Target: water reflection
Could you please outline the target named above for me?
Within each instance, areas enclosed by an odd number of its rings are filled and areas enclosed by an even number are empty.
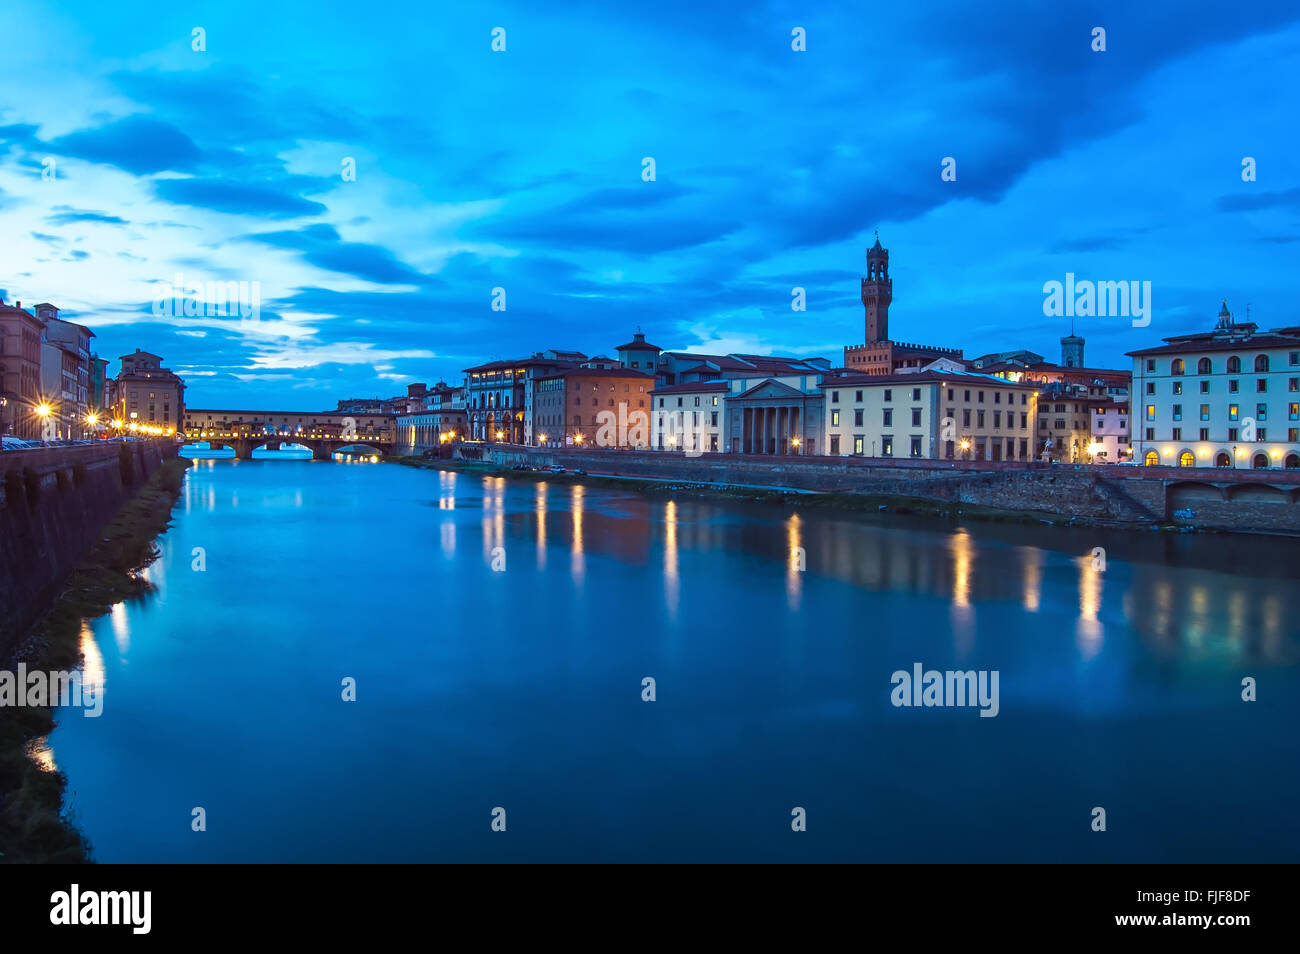
[[[802,577],[806,569],[806,552],[802,542],[802,521],[798,514],[791,514],[786,523],[786,540],[788,552],[786,579],[787,607],[793,612],[797,612],[800,608],[802,592]]]
[[[669,500],[664,507],[665,540],[664,545],[664,571],[665,599],[670,621],[677,622],[680,584],[679,577],[677,532],[678,534],[677,505],[676,500]]]

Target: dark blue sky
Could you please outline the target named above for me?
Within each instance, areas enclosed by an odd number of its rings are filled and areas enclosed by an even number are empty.
[[[339,397],[397,394],[409,380],[457,379],[468,364],[552,347],[607,352],[641,326],[662,348],[827,355],[839,364],[841,347],[863,337],[858,281],[876,227],[892,253],[892,337],[964,348],[967,355],[1026,347],[1055,358],[1069,321],[1043,317],[1043,284],[1073,271],[1080,279],[1151,281],[1154,321],[1142,329],[1121,318],[1079,318],[1091,365],[1128,366],[1123,353],[1212,323],[1221,298],[1267,327],[1300,323],[1295,305],[1300,209],[1296,91],[1300,77],[1300,4],[1156,0],[1139,3],[1000,2],[995,4],[567,4],[562,12],[511,5],[236,3],[7,4],[0,18],[7,44],[0,126],[0,212],[7,224],[0,282],[7,300],[52,301],[95,330],[101,356],[151,349],[188,379],[190,405],[328,407]],[[155,288],[179,272],[188,281],[260,282],[260,317],[155,317]],[[791,287],[807,288],[808,311],[791,311]],[[956,158],[957,181],[941,181],[941,160]],[[1242,159],[1256,159],[1257,181],[1242,182]],[[806,30],[806,53],[790,49],[793,28]],[[506,288],[506,311],[492,311],[492,288]],[[490,50],[496,26],[506,29],[506,52]],[[645,156],[656,159],[656,182],[641,180]],[[1104,54],[1090,48],[1096,26],[1107,30]],[[344,157],[356,159],[356,181],[340,177]],[[206,51],[192,50],[193,28],[205,29]]]

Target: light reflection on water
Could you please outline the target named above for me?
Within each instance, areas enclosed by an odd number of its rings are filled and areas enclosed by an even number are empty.
[[[1296,846],[1296,824],[1261,806],[1300,796],[1293,726],[1298,712],[1297,591],[1287,541],[945,523],[703,499],[654,497],[575,484],[324,461],[207,461],[191,472],[151,579],[161,591],[92,622],[91,657],[114,686],[99,720],[63,719],[48,745],[78,793],[78,813],[102,860],[344,860],[515,859],[1254,860]],[[1001,714],[983,721],[969,711],[889,707],[890,673],[913,665],[1000,670]],[[1104,847],[1059,827],[1063,806],[1105,799],[1134,823]],[[835,841],[793,845],[768,820],[811,801]],[[176,821],[198,803],[228,821],[221,839],[195,839]],[[480,839],[477,816],[497,803],[515,806],[509,842]],[[1240,702],[1240,680],[1250,674],[1269,686],[1268,704]],[[1180,837],[1206,810],[1230,822],[1194,839]],[[358,703],[342,704],[337,689],[345,675],[358,679]],[[558,818],[605,818],[598,837]],[[641,703],[641,679],[656,677],[659,701]],[[206,548],[207,571],[190,569],[194,546]],[[1097,545],[1107,550],[1104,570],[1088,557]]]

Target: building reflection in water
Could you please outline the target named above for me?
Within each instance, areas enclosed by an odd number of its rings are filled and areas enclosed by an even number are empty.
[[[1033,547],[1020,547],[1019,551],[1021,556],[1022,570],[1022,587],[1021,602],[1026,612],[1035,613],[1039,611],[1041,598],[1043,555],[1042,551]]]
[[[676,500],[670,500],[665,503],[664,518],[665,530],[664,567],[665,601],[670,621],[676,622],[679,603],[679,592],[680,588],[678,556],[678,527],[677,504]]]
[[[787,568],[786,581],[787,605],[792,612],[796,612],[800,609],[801,603],[803,574],[806,570],[806,551],[803,545],[802,524],[801,518],[796,514],[791,514],[786,521]]]
[[[494,554],[500,547],[500,552],[504,553],[505,501],[505,478],[484,477],[483,482],[483,504],[482,529],[483,553],[485,561],[490,567],[493,563]]]
[[[968,650],[973,643],[974,625],[974,611],[971,600],[971,581],[973,550],[970,534],[963,528],[958,528],[950,538],[948,548],[952,561],[952,582],[950,616],[954,641],[960,651]]]
[[[79,647],[83,658],[82,675],[83,686],[93,686],[95,692],[102,692],[105,685],[106,671],[103,657],[95,638],[93,630],[87,621],[83,620],[79,637]]]
[[[116,603],[110,611],[110,622],[119,651],[124,657],[130,649],[130,637],[128,615],[128,610],[125,603]]]
[[[547,482],[541,481],[536,487],[534,512],[536,516],[535,525],[535,530],[537,546],[537,563],[538,569],[544,570],[546,566],[546,553],[547,531],[546,523],[548,510],[548,492],[549,488]]]
[[[572,485],[570,497],[570,507],[572,522],[572,546],[571,573],[575,584],[580,587],[585,579],[586,568],[584,548],[583,531],[585,487],[581,484],[576,483]]]
[[[1090,554],[1076,559],[1079,572],[1078,588],[1079,596],[1079,613],[1076,623],[1076,643],[1083,659],[1089,660],[1096,656],[1102,645],[1102,627],[1099,618],[1102,595],[1102,571],[1094,562],[1094,558]]]
[[[439,509],[448,510],[454,510],[456,505],[456,473],[449,471],[439,471]]]

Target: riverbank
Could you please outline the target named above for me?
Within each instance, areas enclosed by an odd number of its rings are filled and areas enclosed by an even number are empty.
[[[831,492],[737,484],[728,484],[595,473],[578,474],[560,474],[531,470],[516,470],[489,462],[401,457],[389,461],[412,467],[496,476],[525,482],[574,483],[609,489],[629,490],[651,496],[697,498],[724,498],[749,502],[778,503],[794,507],[859,512],[914,514],[950,519],[955,522],[965,519],[1004,523],[1047,524],[1068,526],[1111,525],[1101,521],[1091,522],[1043,510],[1010,510],[971,504],[954,504],[923,497],[897,494]]]
[[[81,665],[80,639],[83,621],[109,612],[115,604],[142,595],[150,588],[139,572],[158,556],[154,541],[168,527],[173,506],[178,498],[189,460],[175,458],[165,461],[144,486],[99,533],[99,539],[65,583],[53,608],[31,630],[0,668],[13,672],[23,662],[29,672],[68,671]],[[0,708],[0,861],[11,863],[73,863],[90,861],[90,846],[63,805],[66,780],[60,771],[43,768],[32,757],[32,751],[56,725],[52,706],[24,706]]]
[[[915,512],[958,518],[1149,531],[1198,532],[1300,536],[1300,472],[1274,468],[1254,470],[1195,468],[1053,465],[1031,462],[947,461],[811,456],[772,456],[709,454],[693,457],[667,452],[562,448],[495,444],[458,447],[466,461],[429,461],[434,466],[469,466],[499,474],[528,474],[531,469],[547,474],[551,466],[587,472],[582,480],[612,479],[652,494],[659,485],[676,492],[788,501],[791,506],[832,506],[840,509]]]

